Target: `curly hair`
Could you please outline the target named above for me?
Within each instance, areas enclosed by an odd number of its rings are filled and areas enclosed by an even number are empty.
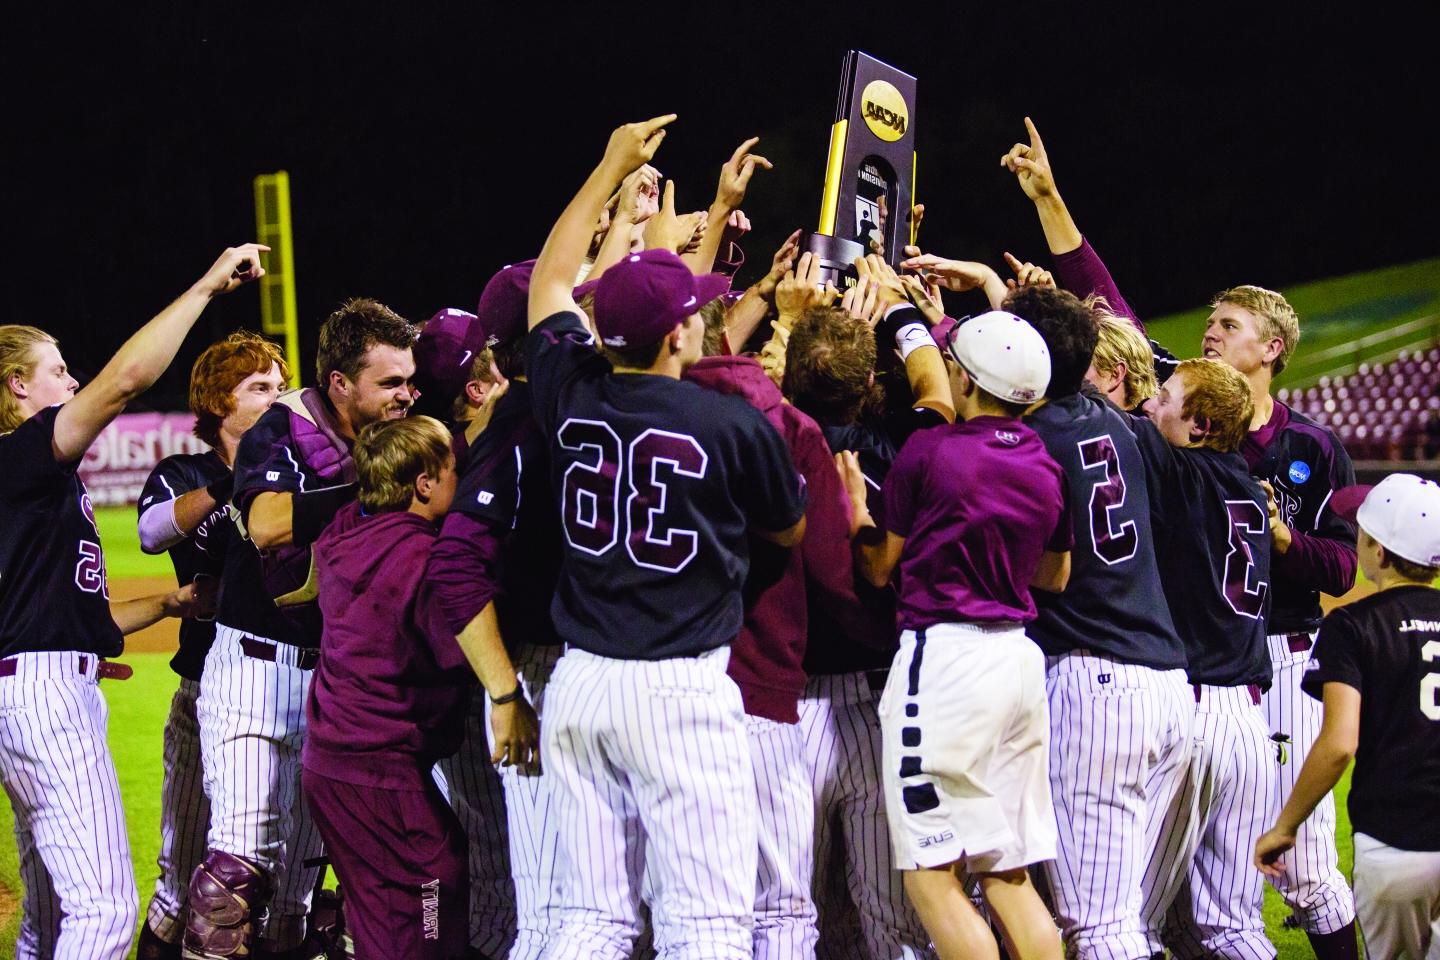
[[[54,337],[36,327],[16,324],[0,325],[0,435],[12,432],[26,420],[18,401],[8,386],[12,377],[26,379],[33,375],[35,362],[34,349],[44,343],[59,344]]]
[[[320,331],[316,362],[317,384],[323,390],[328,386],[331,373],[337,371],[353,382],[364,367],[366,353],[374,346],[383,345],[410,350],[418,337],[420,329],[377,301],[367,298],[353,298],[341,304],[325,321]]]
[[[1254,413],[1254,404],[1249,383],[1236,369],[1217,359],[1195,358],[1180,362],[1172,376],[1180,376],[1185,386],[1185,393],[1181,408],[1181,417],[1207,421],[1208,433],[1201,445],[1223,453],[1238,452],[1246,436]]]
[[[407,509],[412,501],[415,481],[422,473],[436,479],[452,456],[451,433],[437,420],[422,414],[398,420],[380,421],[367,425],[357,436],[353,451],[358,481],[358,499],[365,510],[374,513]]]
[[[1212,309],[1226,303],[1250,311],[1259,321],[1257,333],[1262,340],[1281,339],[1283,348],[1272,364],[1272,376],[1278,376],[1283,370],[1299,344],[1301,335],[1297,313],[1282,294],[1255,285],[1243,285],[1224,290],[1214,297],[1211,304]]]
[[[794,325],[788,340],[782,391],[791,403],[823,425],[842,425],[854,421],[866,406],[876,407],[884,396],[873,378],[877,349],[873,330],[866,324],[849,316],[841,307],[833,306],[808,309]]]
[[[194,435],[214,448],[220,445],[219,431],[223,419],[236,409],[234,389],[250,375],[269,372],[273,365],[278,365],[282,379],[289,381],[289,368],[278,345],[253,332],[240,330],[206,348],[192,366],[189,388],[189,407],[196,416]]]
[[[1053,400],[1078,394],[1092,361],[1098,340],[1097,324],[1093,311],[1073,293],[1053,287],[1027,286],[1012,291],[1006,298],[1002,308],[1029,322],[1042,336],[1050,353],[1052,374],[1045,395]]]

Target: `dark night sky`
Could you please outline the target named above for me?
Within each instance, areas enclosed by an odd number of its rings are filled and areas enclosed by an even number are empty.
[[[1045,246],[1030,205],[996,162],[1032,114],[1045,135],[1059,183],[1073,211],[1144,316],[1189,307],[1228,283],[1286,284],[1440,254],[1432,139],[1437,95],[1431,29],[1379,5],[1352,5],[1341,18],[1271,7],[1242,13],[1086,4],[875,4],[862,8],[792,6],[654,5],[643,13],[448,3],[229,5],[195,2],[89,11],[56,5],[11,16],[0,44],[7,97],[7,248],[0,288],[4,322],[33,322],[59,335],[72,366],[92,373],[131,331],[202,272],[222,247],[253,235],[252,175],[284,167],[292,175],[300,313],[308,357],[320,318],[346,295],[374,295],[416,320],[445,305],[472,306],[486,277],[503,263],[535,255],[552,220],[601,153],[607,131],[620,121],[680,113],[656,164],[677,179],[681,206],[707,206],[719,164],[742,138],[754,134],[777,170],[757,175],[745,207],[757,227],[746,247],[758,265],[791,228],[813,228],[843,51],[855,45],[918,76],[919,199],[928,205],[922,245],[935,252],[1000,264],[1002,250],[1043,259]],[[181,405],[188,364],[206,341],[237,325],[259,326],[256,296],[248,290],[212,307],[148,401],[158,407]],[[266,10],[286,8],[284,20],[264,21]]]

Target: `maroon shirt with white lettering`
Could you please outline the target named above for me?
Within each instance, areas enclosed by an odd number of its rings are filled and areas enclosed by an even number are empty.
[[[1030,622],[1038,615],[1029,587],[1045,550],[1063,552],[1071,549],[1073,538],[1063,475],[1038,436],[1017,419],[985,416],[917,432],[904,446],[884,485],[886,529],[906,540],[901,554],[898,614],[900,629],[919,629],[943,622]]]

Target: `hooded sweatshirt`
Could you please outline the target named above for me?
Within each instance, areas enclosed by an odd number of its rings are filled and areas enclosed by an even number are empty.
[[[432,764],[458,749],[469,690],[476,680],[424,581],[427,557],[437,532],[428,520],[404,510],[364,516],[357,502],[344,507],[314,546],[321,612],[324,618],[321,652],[307,703],[308,730],[303,753],[303,766],[327,777],[352,784],[393,789],[416,789]]]
[[[820,427],[807,415],[784,402],[781,393],[754,358],[717,356],[704,358],[690,367],[684,377],[704,388],[741,397],[765,415],[785,441],[796,469],[801,473],[807,485],[806,534],[800,546],[790,550],[756,537],[751,537],[751,563],[744,589],[745,620],[731,650],[729,673],[740,689],[747,714],[792,724],[798,720],[797,703],[807,679],[803,665],[808,631],[807,604],[832,598],[841,603],[848,594],[853,604],[848,501]]]

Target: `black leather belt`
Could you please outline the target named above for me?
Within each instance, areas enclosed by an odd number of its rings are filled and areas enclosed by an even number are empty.
[[[279,645],[273,642],[244,635],[239,641],[245,656],[268,662],[278,662]],[[303,670],[312,670],[319,663],[319,650],[310,648],[297,648],[294,666]]]

